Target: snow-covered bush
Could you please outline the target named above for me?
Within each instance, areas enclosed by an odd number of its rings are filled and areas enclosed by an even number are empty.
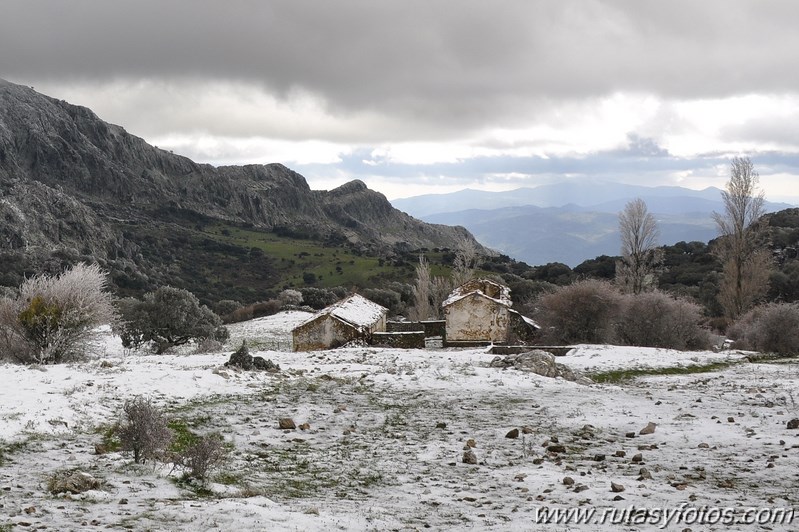
[[[73,360],[87,352],[92,342],[98,335],[97,326],[112,322],[115,317],[112,295],[107,291],[107,275],[96,265],[79,264],[56,276],[38,275],[27,280],[21,285],[16,297],[0,299],[0,350],[13,359],[23,363],[51,364]]]
[[[701,306],[684,299],[676,298],[662,292],[656,291],[625,295],[622,300],[621,311],[616,323],[616,340],[627,345],[668,348],[681,350],[706,349],[710,346],[710,337],[708,332],[699,325],[702,315]]]
[[[145,294],[142,301],[130,298],[120,301],[120,312],[123,320],[116,329],[125,347],[138,347],[149,342],[153,343],[157,354],[161,354],[173,347],[183,345],[192,340],[213,339],[224,342],[229,336],[229,332],[222,324],[221,319],[205,305],[200,305],[199,300],[191,293],[186,290],[167,286]]]
[[[783,356],[790,356],[799,354],[799,303],[773,303],[758,306],[746,313],[728,329],[728,334],[736,343],[736,347],[755,350],[767,353],[772,353]]]
[[[143,463],[149,460],[158,459],[170,444],[173,438],[173,433],[168,427],[166,419],[158,408],[148,399],[141,397],[137,397],[125,402],[123,406],[123,419],[119,429],[118,434],[122,450],[132,452],[135,463]]]
[[[606,281],[588,279],[558,288],[552,292],[544,295],[537,302],[538,311],[536,317],[543,329],[544,341],[563,344],[580,343],[612,343],[614,333],[614,322],[620,310],[621,295],[615,287]]]
[[[286,289],[279,293],[278,297],[284,307],[297,307],[303,303],[303,297],[302,293],[297,290],[291,289]]]

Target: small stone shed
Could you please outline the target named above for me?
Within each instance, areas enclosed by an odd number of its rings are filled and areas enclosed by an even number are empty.
[[[385,331],[388,309],[357,294],[353,294],[319,311],[312,317],[296,327],[292,331],[293,347],[294,351],[308,351],[328,349],[338,347],[356,339],[370,340],[372,333]]]
[[[536,336],[539,326],[532,320],[511,309],[512,304],[509,287],[485,279],[473,279],[456,288],[442,304],[446,325],[446,341],[448,345],[476,343],[500,343],[504,344],[529,341]]]

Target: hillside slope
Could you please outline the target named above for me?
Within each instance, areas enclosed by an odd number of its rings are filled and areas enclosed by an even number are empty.
[[[474,238],[464,229],[424,223],[392,207],[385,197],[356,180],[331,191],[312,191],[303,176],[279,164],[213,167],[156,148],[118,126],[101,121],[91,110],[39,94],[32,89],[0,80],[0,256],[5,267],[0,274],[0,285],[16,286],[23,276],[44,271],[57,271],[67,264],[82,260],[96,260],[109,269],[117,286],[133,293],[165,283],[202,286],[195,277],[202,274],[210,279],[228,275],[232,267],[264,291],[282,280],[268,252],[251,256],[252,242],[235,242],[223,236],[235,227],[327,246],[342,246],[354,253],[384,257],[422,247],[456,247],[461,240]],[[195,268],[197,259],[203,263],[204,271]],[[187,253],[192,264],[182,264]],[[205,251],[218,254],[212,261]]]

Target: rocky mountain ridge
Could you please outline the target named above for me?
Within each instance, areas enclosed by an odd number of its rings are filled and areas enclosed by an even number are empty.
[[[390,256],[395,252],[427,247],[456,247],[462,239],[474,239],[465,229],[424,223],[392,207],[385,197],[356,180],[330,191],[312,191],[303,176],[280,164],[213,167],[154,147],[119,126],[104,122],[89,109],[39,94],[32,89],[0,80],[0,257],[6,267],[0,275],[0,285],[15,286],[23,276],[42,271],[58,271],[65,263],[96,259],[112,271],[125,271],[142,279],[147,287],[160,283],[161,273],[167,266],[145,252],[154,227],[163,233],[188,231],[199,224],[224,223],[264,232],[281,232],[308,239],[345,244],[360,252]]]

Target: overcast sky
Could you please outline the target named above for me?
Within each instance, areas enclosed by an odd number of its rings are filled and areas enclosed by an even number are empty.
[[[0,77],[93,109],[99,116],[160,147],[212,165],[281,162],[305,175],[313,189],[329,189],[356,177],[391,198],[470,188],[501,190],[571,179],[601,179],[651,185],[675,184],[695,188],[725,185],[731,155],[748,155],[754,160],[769,201],[799,195],[799,2],[759,0],[631,0],[625,1],[437,0],[272,0],[72,0],[0,0]]]

